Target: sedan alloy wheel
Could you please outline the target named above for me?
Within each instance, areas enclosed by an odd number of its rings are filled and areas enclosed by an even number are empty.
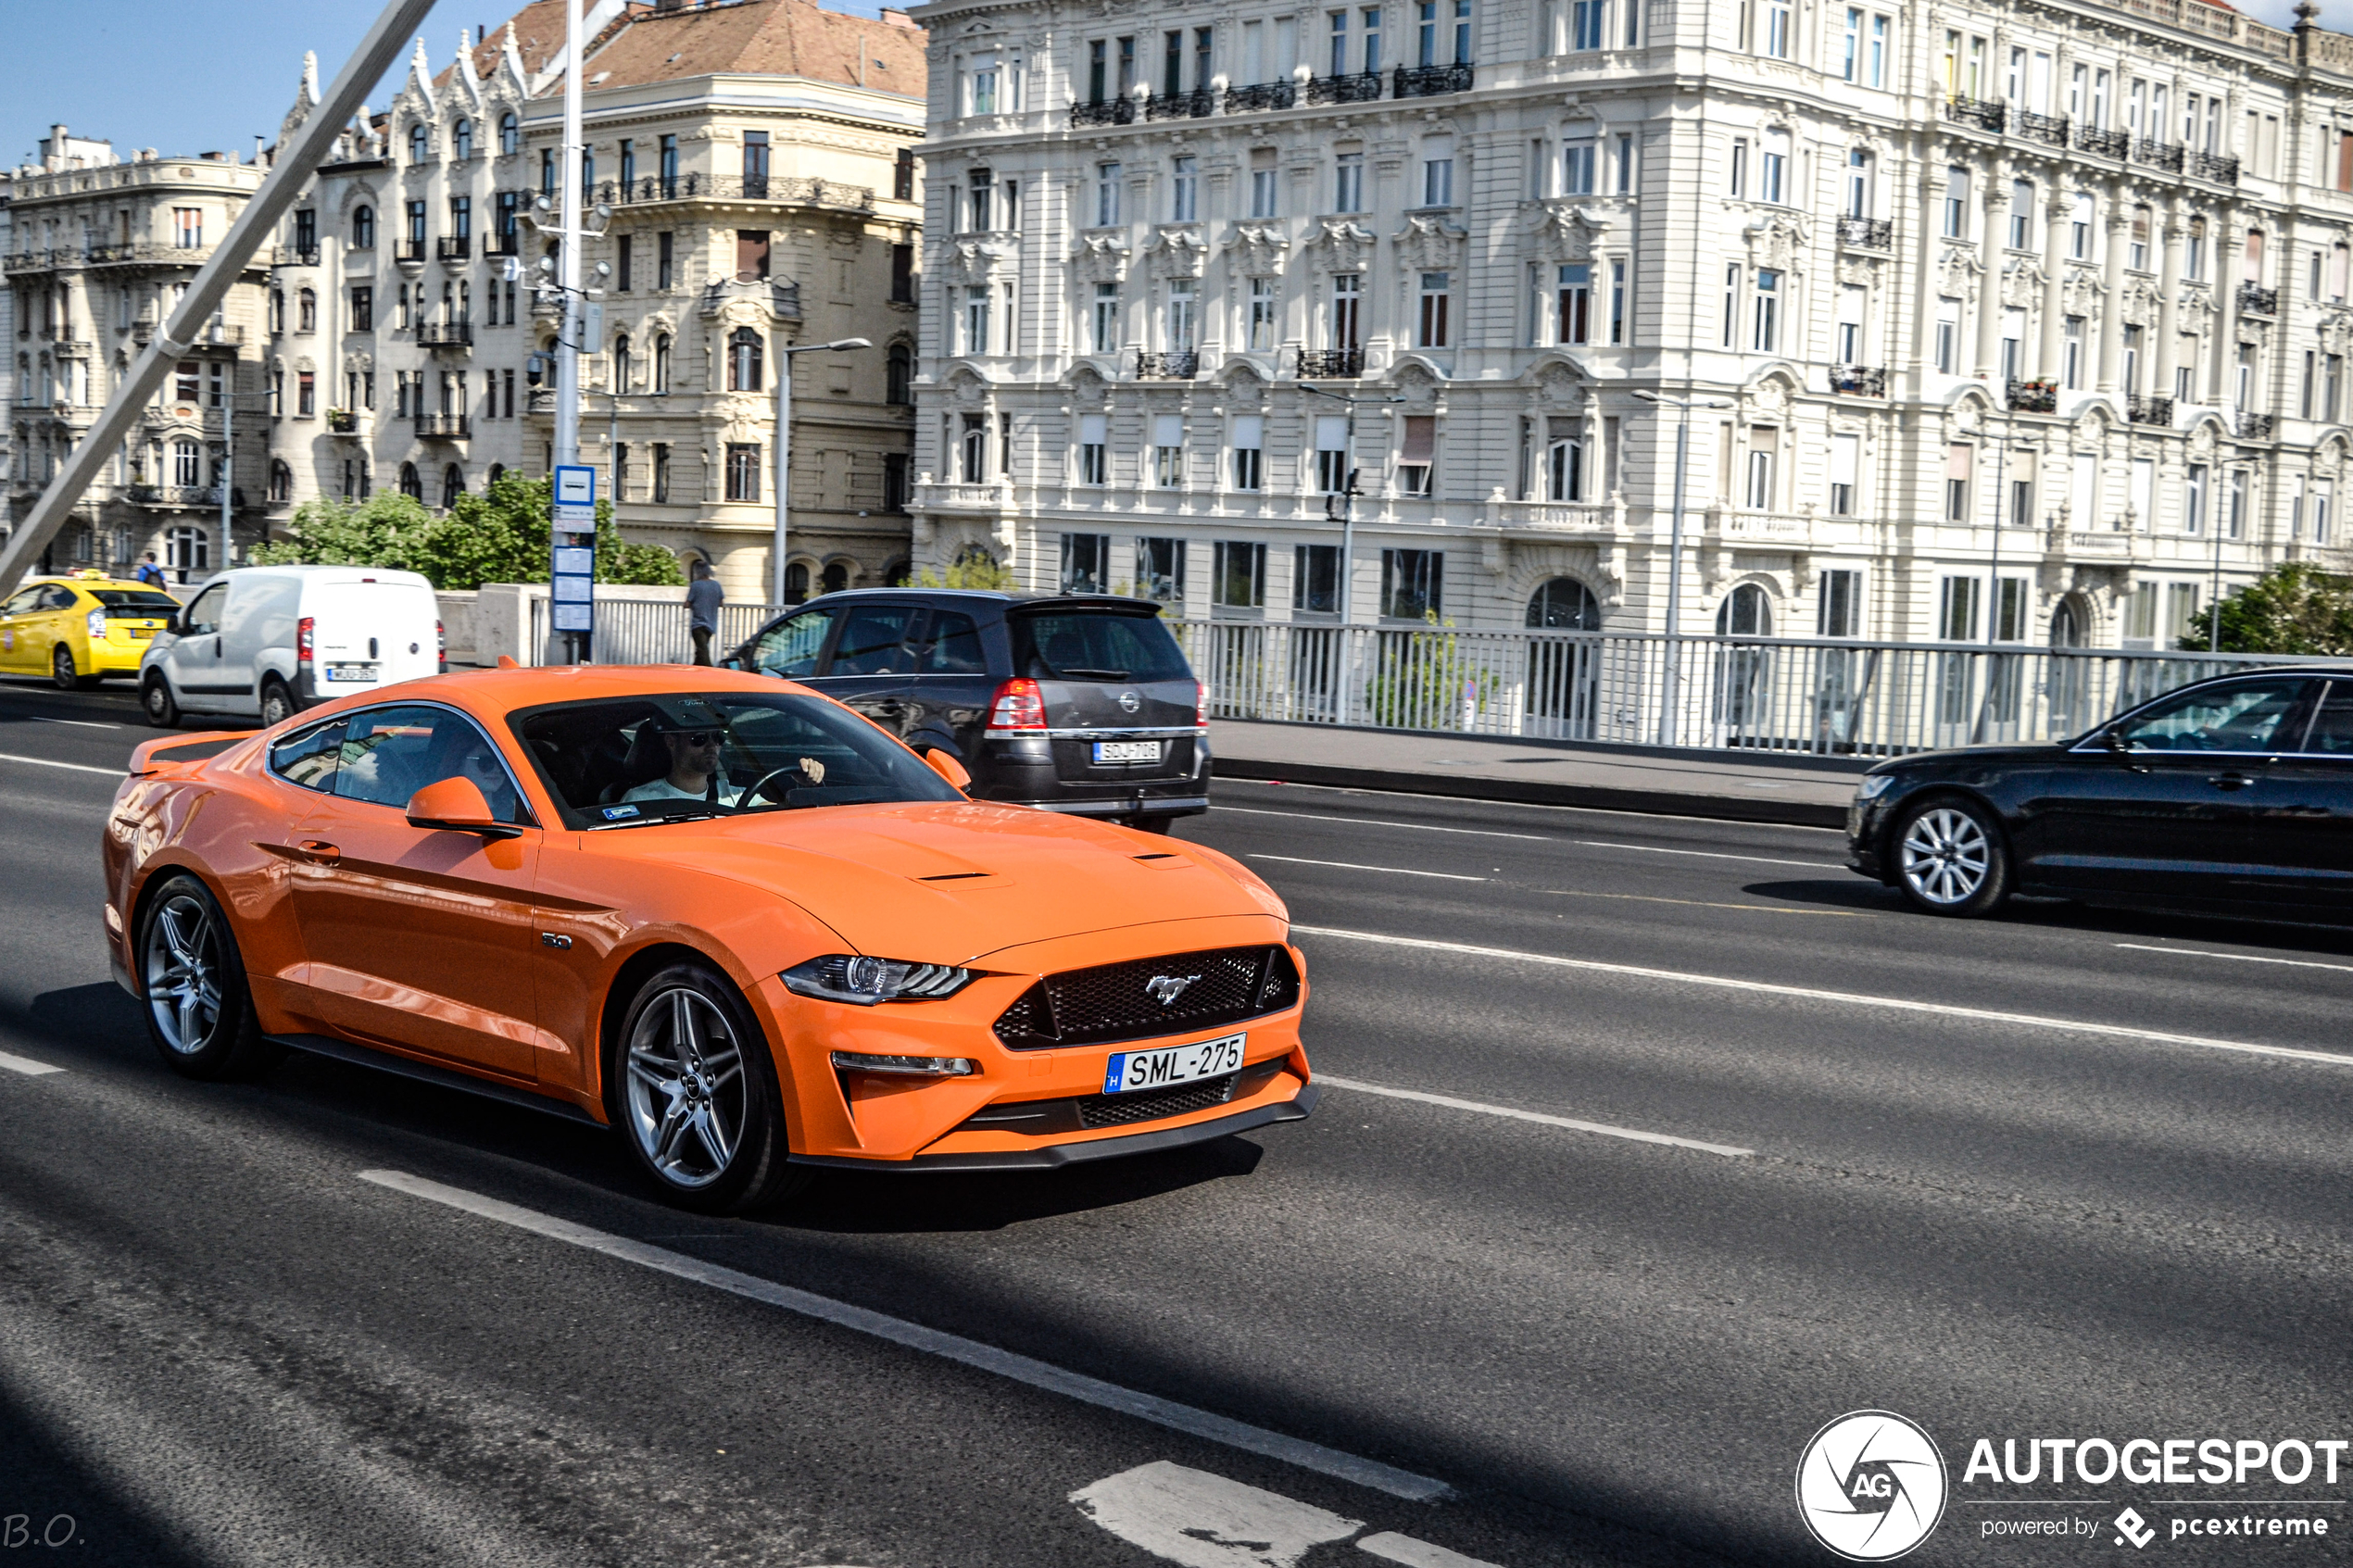
[[[1906,817],[1897,834],[1897,870],[1902,889],[1918,908],[1938,914],[1974,915],[1987,913],[2006,898],[2009,888],[2007,855],[1996,831],[1979,811],[1958,801],[1931,802]]]

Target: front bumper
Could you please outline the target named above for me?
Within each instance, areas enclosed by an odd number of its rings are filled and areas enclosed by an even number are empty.
[[[1312,1083],[1300,1086],[1293,1098],[1203,1121],[1082,1142],[1054,1144],[1033,1149],[925,1154],[896,1161],[798,1154],[789,1157],[793,1163],[830,1168],[917,1173],[938,1173],[1049,1170],[1098,1160],[1164,1151],[1246,1132],[1266,1124],[1307,1119],[1320,1096],[1320,1085]]]

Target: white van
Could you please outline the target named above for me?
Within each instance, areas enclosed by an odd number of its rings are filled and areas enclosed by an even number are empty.
[[[150,724],[171,728],[185,712],[254,716],[270,726],[319,701],[440,672],[447,668],[442,629],[433,585],[419,573],[364,567],[311,565],[242,568],[220,573],[182,608],[170,631],[157,635],[142,661],[139,677],[143,706]]]

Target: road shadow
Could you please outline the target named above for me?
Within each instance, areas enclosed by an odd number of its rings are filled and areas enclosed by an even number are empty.
[[[2198,912],[2090,905],[2061,897],[2016,897],[1994,919],[2002,923],[2120,936],[2261,947],[2327,956],[2353,957],[2353,924],[2297,920],[2291,914],[2270,916],[2224,916]],[[1846,883],[1803,880],[1759,882],[1744,885],[1743,891],[1752,896],[1783,901],[1887,913],[1927,921],[1936,918],[1916,912],[1895,890],[1857,878]]]
[[[1265,1154],[1260,1146],[1240,1136],[1227,1136],[1174,1150],[1093,1161],[1050,1172],[923,1175],[826,1171],[808,1193],[758,1220],[774,1227],[831,1234],[886,1235],[994,1231],[1028,1222],[1117,1207],[1253,1173]]]
[[[1881,884],[1850,876],[1844,880],[1795,880],[1762,882],[1746,884],[1741,890],[1754,897],[1827,908],[1880,912],[1896,912],[1906,909],[1900,896]]]
[[[0,1030],[40,1050],[45,1059],[65,1066],[69,1060],[122,1062],[151,1055],[139,1002],[113,983],[95,983],[41,993],[20,1007],[0,1001]]]
[[[78,1452],[71,1441],[0,1386],[0,1550],[8,1558],[64,1561],[97,1568],[198,1568],[208,1561],[175,1543],[170,1531]]]

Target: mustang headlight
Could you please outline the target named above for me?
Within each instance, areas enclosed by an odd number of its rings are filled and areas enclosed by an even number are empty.
[[[830,1055],[831,1063],[837,1071],[899,1076],[962,1076],[977,1074],[978,1063],[969,1059],[954,1058],[935,1058],[834,1051]]]
[[[1896,782],[1894,774],[1874,774],[1864,777],[1858,784],[1856,797],[1858,802],[1870,800],[1882,794]]]
[[[781,979],[795,994],[871,1007],[886,1001],[935,999],[950,996],[975,978],[975,972],[952,966],[902,961],[859,955],[829,955],[811,960],[781,973]]]

